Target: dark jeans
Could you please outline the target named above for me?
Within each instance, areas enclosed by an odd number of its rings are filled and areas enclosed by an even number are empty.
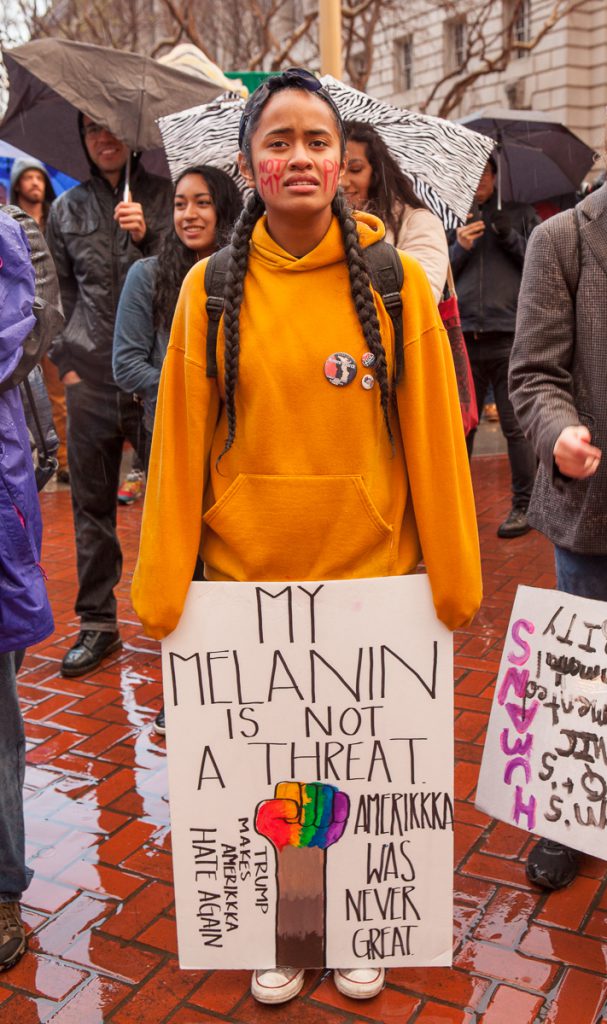
[[[536,459],[532,448],[519,426],[508,392],[508,369],[513,335],[492,336],[484,339],[482,335],[475,337],[466,332],[465,337],[474,381],[478,411],[481,416],[488,388],[492,386],[502,431],[506,440],[512,480],[512,505],[526,508],[530,500],[536,473]],[[471,457],[476,431],[471,431],[467,437],[468,452]]]
[[[149,466],[151,454],[151,450],[153,430],[145,427],[144,434],[145,432],[144,445],[144,470],[147,478],[149,470]]]
[[[0,903],[20,900],[22,892],[27,888],[33,873],[25,864],[24,813],[23,808],[23,787],[25,771],[25,741],[24,726],[18,700],[16,674],[21,664],[24,652],[0,653],[0,880]]]
[[[142,420],[142,406],[129,395],[119,390],[96,388],[82,381],[66,388],[68,423],[68,455],[74,522],[75,526],[79,588],[75,608],[81,619],[81,628],[111,631],[116,629],[117,614],[114,588],[121,578],[122,554],[116,531],[118,486],[124,439],[128,439],[143,460],[145,453],[145,433]]]
[[[607,555],[594,555],[578,554],[555,545],[555,558],[557,577],[557,589],[564,592],[584,597],[603,601],[607,601]]]

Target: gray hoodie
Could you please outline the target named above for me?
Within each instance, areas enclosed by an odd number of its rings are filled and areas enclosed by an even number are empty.
[[[18,206],[19,205],[16,187],[21,176],[25,171],[33,169],[41,171],[44,175],[46,182],[46,189],[44,202],[49,205],[55,198],[55,193],[49,176],[43,163],[32,157],[14,159],[10,176],[10,204]]]

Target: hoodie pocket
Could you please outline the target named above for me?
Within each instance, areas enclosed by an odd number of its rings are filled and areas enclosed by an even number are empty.
[[[360,475],[290,476],[239,474],[224,494],[204,515],[203,556],[205,561],[223,575],[238,580],[314,580],[385,575],[389,567],[393,541],[392,527],[385,522],[375,507]]]

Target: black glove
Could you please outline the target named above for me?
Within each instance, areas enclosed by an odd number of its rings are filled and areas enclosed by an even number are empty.
[[[510,218],[507,212],[503,210],[498,210],[494,215],[491,222],[491,228],[499,237],[504,238],[511,232],[511,225]]]

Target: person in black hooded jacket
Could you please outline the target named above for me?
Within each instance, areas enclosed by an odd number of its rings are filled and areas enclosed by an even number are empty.
[[[496,189],[496,162],[490,157],[478,185],[472,214],[468,223],[450,234],[449,254],[455,281],[462,324],[473,375],[478,409],[482,411],[489,386],[493,387],[500,423],[507,442],[512,482],[512,507],[507,517],[498,528],[498,536],[504,538],[516,537],[528,532],[527,511],[536,471],[535,456],[519,425],[508,395],[508,366],[514,338],[518,298],[528,237],[540,220],[533,208],[523,203],[504,202],[502,209],[498,209]],[[468,451],[472,454],[475,430],[467,435]]]
[[[118,300],[129,268],[137,259],[154,254],[163,233],[171,222],[172,189],[169,181],[147,173],[120,140],[85,115],[78,115],[81,135],[91,170],[90,179],[64,193],[52,204],[47,227],[47,240],[57,268],[66,321],[65,328],[54,344],[51,355],[66,386],[68,421],[68,456],[76,540],[79,588],[75,607],[81,623],[79,636],[62,661],[62,674],[79,677],[94,668],[120,645],[114,589],[121,576],[122,556],[116,530],[116,507],[123,442],[127,438],[141,455],[146,441],[140,403],[115,385],[112,370],[113,329]],[[130,192],[125,196],[126,166],[130,159]]]

